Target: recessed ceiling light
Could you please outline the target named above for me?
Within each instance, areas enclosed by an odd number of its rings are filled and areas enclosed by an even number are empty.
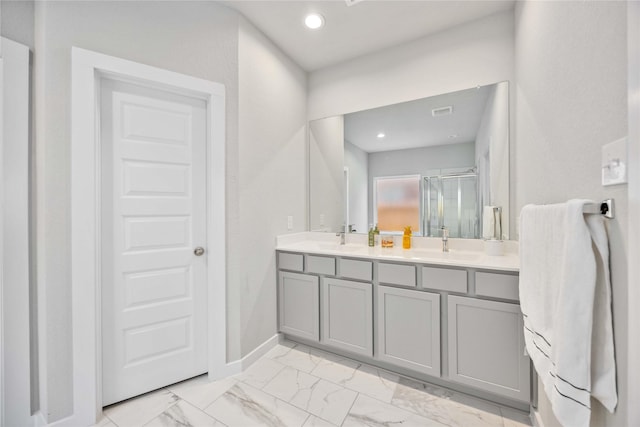
[[[447,137],[450,139],[454,139],[458,137],[458,135],[456,134],[452,134]]]
[[[312,29],[316,29],[321,28],[324,24],[324,20],[323,16],[317,13],[310,13],[312,14],[308,14],[305,18],[305,24],[308,28]]]
[[[381,132],[377,134],[377,138],[384,138],[385,136],[385,134]]]

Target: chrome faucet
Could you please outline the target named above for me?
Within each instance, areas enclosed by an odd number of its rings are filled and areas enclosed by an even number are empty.
[[[444,226],[441,228],[442,232],[442,251],[445,252],[449,252],[448,244],[449,234],[449,230],[445,227]]]
[[[340,237],[340,245],[345,245],[346,241],[346,237],[345,228],[344,226],[341,231],[337,233],[335,235]]]

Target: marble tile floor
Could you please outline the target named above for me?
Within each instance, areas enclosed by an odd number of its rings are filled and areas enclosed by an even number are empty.
[[[358,362],[291,342],[286,341],[274,348],[242,374],[210,383],[205,376],[197,377],[105,408],[98,427],[179,426],[210,426],[247,427],[258,426],[313,427],[337,426],[350,427],[358,426],[475,427],[522,427],[532,425],[527,414],[455,392],[408,379]]]

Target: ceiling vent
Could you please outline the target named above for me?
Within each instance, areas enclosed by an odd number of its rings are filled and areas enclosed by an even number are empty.
[[[453,108],[452,106],[448,106],[444,107],[441,107],[433,109],[432,110],[432,116],[435,117],[443,116],[452,114]]]
[[[365,0],[345,0],[347,6],[352,6]]]

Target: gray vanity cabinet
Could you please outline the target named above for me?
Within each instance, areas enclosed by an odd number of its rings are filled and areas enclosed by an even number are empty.
[[[373,313],[372,284],[324,277],[321,281],[322,293],[322,343],[337,348],[369,357],[373,356]]]
[[[440,367],[440,295],[431,293],[385,286],[378,286],[377,291],[377,358],[391,363],[437,377],[441,374]]]
[[[524,350],[523,323],[519,305],[515,304],[449,295],[448,300],[448,344],[449,376],[451,380],[469,385],[528,403],[530,396],[530,380],[529,359]]]
[[[279,331],[292,339],[387,369],[396,368],[399,372],[424,380],[443,384],[456,390],[526,409],[530,401],[530,358],[525,354],[522,316],[518,302],[518,272],[416,263],[332,255],[321,253],[278,252],[278,311]]]
[[[286,272],[280,271],[278,283],[279,289],[279,330],[287,334],[315,341],[319,341],[319,278],[315,276],[290,272]]]

